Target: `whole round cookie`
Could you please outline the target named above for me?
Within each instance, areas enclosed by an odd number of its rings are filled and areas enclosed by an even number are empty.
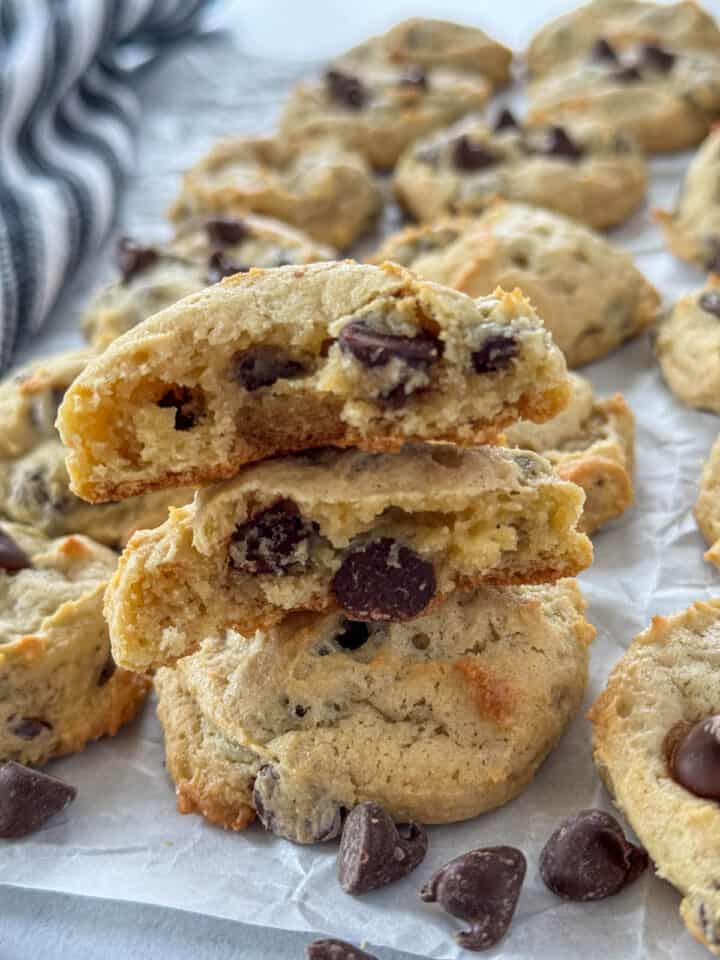
[[[653,323],[661,298],[635,266],[630,256],[588,229],[560,215],[526,205],[498,203],[477,219],[448,219],[423,227],[411,227],[387,239],[372,259],[376,262],[391,260],[406,266],[422,277],[450,286],[475,297],[499,285],[508,290],[518,286],[536,307],[571,368],[599,359]]]
[[[715,129],[710,133],[689,165],[684,182],[678,194],[675,208],[672,212],[656,211],[655,216],[663,230],[667,246],[679,258],[697,264],[706,270],[720,274],[720,129]]]
[[[368,799],[380,803],[396,820],[441,823],[467,819],[507,802],[523,790],[580,706],[586,684],[588,649],[595,630],[584,620],[584,601],[573,580],[550,586],[492,589],[451,596],[438,610],[410,624],[349,621],[338,615],[295,615],[272,630],[245,637],[234,631],[205,641],[198,653],[179,662],[173,676],[166,669],[158,673],[160,716],[167,730],[168,766],[178,776],[178,792],[184,809],[225,811],[226,826],[243,826],[253,807],[266,827],[295,842],[312,843],[337,835],[343,812]],[[182,695],[193,701],[183,700],[187,725],[198,734],[182,737],[176,726]],[[207,769],[219,734],[224,738],[222,763]],[[235,764],[229,757],[228,744],[243,748]],[[230,774],[236,805],[228,805]]]
[[[343,249],[350,245],[372,222],[381,207],[381,196],[363,156],[332,139],[314,136],[301,142],[292,142],[287,136],[246,136],[219,142],[206,155],[185,173],[179,194],[168,214],[177,223],[212,216],[238,216],[250,211],[276,218],[302,229],[316,241]]]
[[[87,350],[60,355],[38,362],[0,383],[0,515],[18,522],[31,525],[48,536],[55,537],[72,533],[82,533],[110,546],[123,545],[135,530],[155,526],[166,519],[169,506],[187,503],[192,495],[188,491],[166,490],[115,503],[91,505],[75,496],[70,490],[68,473],[65,464],[66,451],[54,426],[58,408],[67,389],[94,354]]]
[[[720,31],[713,17],[693,0],[683,0],[673,3],[644,2],[644,0],[593,0],[553,20],[538,31],[530,42],[526,55],[526,61],[531,74],[536,77],[563,66],[567,61],[587,55],[604,41],[611,45],[648,44],[720,52]]]
[[[712,446],[709,457],[702,470],[699,492],[695,507],[695,516],[699,527],[710,548],[705,554],[705,558],[720,567],[720,437]]]
[[[720,600],[696,603],[682,613],[669,617],[654,617],[651,626],[637,637],[612,672],[606,688],[591,709],[594,758],[600,774],[654,862],[658,874],[678,888],[683,895],[680,911],[689,931],[715,954],[720,956],[720,893],[717,880],[720,870],[720,669]]]
[[[399,202],[419,221],[431,221],[448,214],[479,214],[499,198],[549,208],[600,230],[625,221],[642,203],[648,185],[645,160],[631,137],[606,125],[576,117],[564,126],[540,124],[523,125],[506,109],[496,119],[492,128],[479,116],[466,117],[454,125],[414,142],[401,157],[392,183]]]
[[[633,494],[634,442],[635,426],[632,412],[621,393],[604,400],[595,398],[590,382],[576,374],[570,376],[572,391],[568,406],[552,420],[544,424],[519,423],[505,430],[506,441],[513,446],[539,453],[551,463],[559,477],[577,484],[585,490],[585,502],[578,528],[587,533],[594,532],[610,520],[622,514],[632,504]]]
[[[144,698],[148,685],[146,678],[117,668],[111,656],[109,635],[102,613],[103,592],[118,559],[112,551],[80,535],[51,540],[32,528],[5,522],[0,527],[0,761],[13,760],[28,764],[42,764],[51,757],[83,749],[89,740],[115,732],[134,717]]]
[[[655,351],[665,380],[673,393],[690,406],[720,413],[720,280],[711,277],[704,288],[680,299],[659,325],[655,346]]]

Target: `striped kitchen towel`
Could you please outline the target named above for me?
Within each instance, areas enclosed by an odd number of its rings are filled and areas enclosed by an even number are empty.
[[[133,159],[133,134],[141,111],[133,83],[139,65],[151,63],[176,41],[200,31],[199,15],[208,0],[0,0],[0,370],[7,366],[22,332],[39,330],[60,291],[82,259],[98,249],[113,222],[124,175]]]

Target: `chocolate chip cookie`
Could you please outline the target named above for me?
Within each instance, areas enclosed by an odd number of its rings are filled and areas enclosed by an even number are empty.
[[[238,137],[218,143],[197,163],[185,173],[179,194],[170,211],[170,218],[177,223],[209,217],[237,217],[251,211],[284,221],[303,230],[315,241],[341,248],[347,247],[371,224],[381,205],[381,196],[363,156],[333,140],[315,135],[300,142],[292,142],[287,136]]]
[[[720,566],[720,439],[715,441],[710,452],[709,458],[702,470],[699,493],[695,508],[695,516],[699,527],[710,548],[705,555],[705,559]]]
[[[550,208],[596,228],[606,228],[624,222],[642,203],[647,187],[646,163],[632,137],[608,125],[573,117],[566,125],[524,124],[504,109],[490,126],[476,115],[411,144],[399,161],[392,184],[399,201],[415,219],[432,222],[447,214],[479,214],[499,198]]]
[[[169,521],[158,530],[140,532],[131,540],[107,595],[106,608],[117,661],[134,670],[173,661],[196,648],[204,637],[238,625],[246,631],[273,624],[294,610],[342,609],[347,617],[360,620],[413,620],[458,588],[465,589],[484,583],[503,584],[546,581],[577,573],[592,561],[590,541],[575,529],[585,497],[577,486],[557,479],[549,463],[532,452],[491,447],[464,450],[447,445],[408,445],[395,455],[329,450],[276,459],[244,469],[235,479],[199,490],[192,506],[173,512]]]
[[[720,600],[698,603],[672,617],[654,617],[650,628],[636,637],[612,673],[607,686],[590,711],[595,762],[602,777],[655,864],[657,873],[678,888],[684,897],[679,910],[690,932],[716,955],[720,955],[720,893],[717,882],[720,869],[720,767]]]
[[[424,227],[411,227],[387,239],[373,259],[377,262],[392,260],[410,268],[420,276],[477,296],[499,285],[507,290],[519,286],[537,309],[571,368],[600,358],[654,322],[661,297],[636,268],[630,256],[586,228],[557,214],[524,205],[499,203],[476,219],[460,218],[443,220]]]
[[[506,439],[512,446],[535,451],[550,461],[559,477],[583,487],[586,501],[578,528],[587,533],[594,532],[610,520],[621,515],[633,502],[634,437],[635,431],[633,414],[622,395],[617,394],[603,401],[595,397],[590,382],[574,373],[571,377],[572,393],[568,406],[552,420],[545,424],[520,423],[506,430]]]
[[[705,270],[720,274],[720,128],[710,133],[689,165],[684,181],[677,198],[675,208],[671,213],[660,210],[655,215],[664,232],[666,244],[675,255],[682,259],[698,265]]]
[[[269,631],[245,637],[233,630],[206,640],[196,654],[158,672],[159,715],[165,729],[168,767],[176,782],[180,811],[196,811],[224,826],[240,829],[251,819],[253,809],[267,829],[295,842],[312,843],[338,835],[344,813],[367,799],[377,801],[395,820],[440,823],[471,818],[520,794],[579,707],[586,684],[588,649],[595,631],[584,619],[585,604],[573,580],[552,585],[482,590],[451,596],[440,608],[411,623],[368,623],[344,619],[342,614],[295,615]]]
[[[125,237],[119,242],[116,259],[121,278],[99,291],[85,313],[82,321],[85,338],[95,347],[102,350],[112,341],[148,317],[181,299],[237,272],[246,272],[253,266],[262,268],[335,259],[336,253],[332,248],[315,243],[302,232],[276,220],[251,214],[240,217],[219,217],[182,225],[175,238],[168,244],[145,245]]]
[[[91,506],[77,497],[70,491],[65,459],[66,453],[54,425],[58,407],[65,392],[93,355],[91,351],[79,351],[38,362],[0,383],[0,514],[18,522],[29,524],[51,537],[72,533],[83,533],[102,543],[114,546],[123,545],[134,530],[154,526],[166,519],[168,506],[187,503],[192,494],[184,490],[167,490],[138,497],[122,502]]]
[[[569,392],[564,359],[528,302],[518,292],[477,299],[421,280],[396,265],[370,266],[348,261],[241,273],[179,302],[132,330],[86,368],[67,393],[57,420],[69,452],[68,465],[76,493],[93,502],[129,496],[154,488],[202,483],[233,476],[243,464],[278,453],[330,445],[392,451],[411,439],[450,440],[464,446],[487,441],[514,419],[546,420],[563,408]]]
[[[102,612],[103,592],[118,559],[112,551],[80,535],[51,540],[28,526],[3,522],[0,528],[0,761],[11,759],[27,764],[42,764],[51,757],[81,750],[91,739],[114,733],[134,716],[145,698],[147,679],[116,667],[110,652],[110,640]]]

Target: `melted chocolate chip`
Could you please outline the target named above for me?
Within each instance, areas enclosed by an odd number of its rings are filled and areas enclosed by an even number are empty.
[[[32,563],[29,557],[15,541],[0,527],[0,569],[9,573],[13,573],[25,569],[32,568]]]
[[[160,408],[176,408],[174,427],[176,431],[186,431],[195,426],[202,413],[201,405],[189,387],[175,387],[164,394],[157,403]]]
[[[49,722],[37,717],[21,717],[11,716],[8,720],[8,727],[11,734],[20,738],[27,740],[31,740],[48,730],[52,730],[52,726]]]
[[[128,237],[124,237],[119,240],[116,255],[116,261],[122,275],[122,281],[127,284],[133,277],[144,271],[155,263],[159,257],[158,252],[152,247],[140,245]]]
[[[344,630],[336,636],[336,642],[344,649],[352,651],[359,649],[366,643],[369,638],[369,624],[358,621],[346,620],[343,622]]]
[[[117,666],[111,654],[109,654],[108,657],[103,666],[98,677],[97,684],[100,687],[106,685],[116,672]]]
[[[258,345],[235,355],[231,362],[230,377],[251,392],[270,385],[281,379],[293,379],[306,374],[306,368],[301,362],[292,359],[279,347]]]
[[[0,767],[0,838],[6,839],[23,837],[35,831],[52,816],[66,807],[76,797],[76,789],[56,778],[9,760]]]
[[[584,153],[583,149],[574,141],[562,126],[551,126],[541,144],[539,149],[533,149],[533,152],[537,152],[545,155],[559,157],[573,161],[578,161],[583,157]]]
[[[412,822],[396,826],[389,814],[377,803],[367,801],[357,806],[348,814],[343,828],[337,863],[338,880],[344,891],[351,894],[362,894],[387,885],[402,878],[418,866],[427,853],[427,835],[422,826]]]
[[[338,339],[342,352],[349,353],[368,368],[387,365],[392,359],[397,359],[414,368],[426,367],[438,360],[443,351],[443,344],[435,335],[424,330],[414,336],[387,334],[376,331],[366,321],[358,320],[346,324],[340,332]]]
[[[605,61],[614,63],[618,63],[618,55],[611,43],[603,37],[599,37],[596,41],[591,50],[591,58],[598,61]]]
[[[230,564],[236,569],[253,575],[262,574],[284,575],[307,566],[307,554],[297,548],[304,546],[313,533],[313,526],[304,519],[295,503],[288,499],[283,499],[262,510],[246,522],[238,526],[232,536],[229,552]]]
[[[377,958],[345,941],[332,938],[322,938],[314,941],[306,947],[306,960],[377,960]]]
[[[209,243],[218,248],[239,244],[249,236],[251,232],[246,222],[240,219],[220,218],[206,221],[205,228]]]
[[[479,374],[486,374],[498,372],[507,368],[511,362],[518,354],[518,344],[516,338],[510,333],[499,333],[487,337],[480,348],[472,353],[472,361],[475,372]]]
[[[705,311],[719,318],[720,318],[720,291],[711,290],[702,294],[698,301],[699,306]]]
[[[613,71],[612,78],[618,82],[623,83],[633,83],[642,80],[642,74],[638,65],[628,64],[630,65],[623,66]]]
[[[673,778],[683,787],[698,797],[720,801],[720,713],[696,723],[682,739],[676,744],[671,756],[670,767]]]
[[[664,73],[668,73],[672,68],[676,59],[675,55],[661,47],[653,44],[645,44],[642,49],[642,61],[645,65]]]
[[[218,250],[212,253],[208,260],[208,265],[207,280],[208,284],[213,284],[218,282],[226,277],[232,276],[238,273],[246,272],[250,269],[249,267],[238,263],[230,258],[223,252]]]
[[[456,940],[462,948],[478,951],[488,949],[498,943],[507,932],[516,908],[526,871],[526,860],[521,851],[508,845],[473,850],[452,860],[437,872],[419,893],[425,902],[438,902],[451,915],[470,922],[471,928],[456,935]]]
[[[582,811],[562,823],[549,839],[540,855],[540,873],[547,887],[558,896],[575,901],[588,901],[602,899],[615,894],[632,882],[645,870],[649,862],[647,854],[642,848],[629,842],[624,835],[619,823],[614,817],[600,810],[591,809]]]
[[[426,607],[436,592],[436,581],[433,565],[412,550],[387,537],[367,543],[348,552],[332,581],[332,588],[338,603],[356,620],[403,620],[418,616]]]
[[[328,93],[333,100],[350,109],[358,110],[364,107],[368,99],[368,92],[361,81],[357,76],[334,69],[329,69],[325,75],[325,82]]]
[[[401,78],[399,82],[401,86],[420,89],[424,91],[428,89],[428,79],[426,71],[421,67],[410,67]]]
[[[498,115],[493,128],[495,132],[498,132],[505,129],[520,129],[520,125],[511,111],[507,108],[503,108]]]
[[[456,168],[465,171],[478,171],[496,165],[501,159],[484,145],[472,141],[470,137],[463,135],[454,140],[452,151],[452,162]]]

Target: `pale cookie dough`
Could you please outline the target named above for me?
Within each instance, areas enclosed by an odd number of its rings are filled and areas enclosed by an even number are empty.
[[[51,540],[29,527],[3,522],[0,526],[0,761],[13,760],[27,764],[42,764],[51,757],[82,750],[88,741],[106,734],[112,735],[135,715],[143,701],[148,684],[144,677],[116,668],[111,655],[108,631],[102,612],[102,599],[106,583],[118,560],[112,551],[80,535]]]
[[[564,65],[567,61],[589,55],[598,42],[604,40],[614,46],[623,47],[630,44],[652,44],[671,49],[703,49],[720,53],[720,31],[713,17],[692,0],[681,0],[675,3],[642,2],[642,0],[595,0],[560,16],[546,25],[533,37],[527,50],[526,61],[532,75],[537,77]]]
[[[711,277],[705,287],[680,299],[659,326],[655,349],[664,378],[673,393],[690,406],[720,413],[720,280]]]
[[[315,136],[300,143],[278,136],[241,137],[220,142],[184,175],[180,192],[170,211],[170,217],[175,223],[213,216],[237,216],[250,211],[276,218],[300,228],[316,241],[340,248],[347,247],[370,226],[381,206],[381,194],[363,157],[334,140]]]
[[[705,555],[705,559],[720,567],[720,437],[713,444],[709,458],[702,471],[699,493],[695,508],[695,514],[698,525],[704,537],[710,548]]]
[[[635,433],[634,417],[623,396],[619,393],[605,400],[595,398],[590,382],[574,373],[571,377],[572,393],[568,406],[552,420],[544,424],[521,423],[508,428],[505,435],[510,445],[539,453],[553,465],[558,476],[583,488],[586,497],[582,516],[578,528],[587,533],[594,532],[610,520],[621,515],[633,502],[634,437]]]
[[[172,661],[194,650],[204,637],[230,627],[248,630],[272,624],[294,610],[322,610],[338,606],[355,619],[413,619],[456,589],[467,589],[484,582],[496,584],[542,582],[577,573],[592,561],[591,543],[575,529],[585,497],[576,485],[558,480],[548,463],[534,453],[491,447],[463,450],[447,445],[409,445],[394,455],[330,450],[272,460],[245,469],[234,479],[199,490],[193,505],[175,512],[159,530],[141,532],[131,540],[107,594],[106,611],[118,663],[137,670]]]
[[[66,453],[54,425],[58,407],[66,390],[94,354],[88,350],[56,356],[34,364],[0,383],[0,517],[31,525],[51,537],[80,532],[110,546],[123,545],[135,530],[154,526],[166,520],[169,506],[187,503],[192,496],[188,490],[165,490],[117,503],[90,505],[74,495],[70,490],[65,460]]]
[[[346,261],[241,273],[182,301],[151,318],[115,342],[80,375],[66,395],[57,421],[69,452],[68,465],[76,493],[94,502],[136,494],[153,488],[197,484],[233,476],[243,464],[276,454],[328,445],[392,451],[411,439],[449,440],[465,446],[487,441],[514,419],[547,420],[563,407],[569,394],[564,358],[520,291],[477,299],[424,281],[393,264],[378,267]]]
[[[201,812],[217,823],[237,829],[248,823],[253,806],[267,829],[301,844],[329,839],[339,832],[343,814],[367,799],[379,802],[396,820],[444,823],[467,819],[509,801],[523,790],[580,706],[587,678],[588,647],[596,631],[584,619],[585,603],[574,581],[566,580],[553,585],[483,590],[452,596],[436,611],[412,623],[367,623],[344,621],[341,615],[296,615],[270,631],[243,636],[234,631],[206,640],[197,654],[158,672],[159,711],[166,733],[167,764],[176,781],[180,810]]]
[[[657,211],[655,215],[663,230],[667,246],[679,258],[696,264],[705,270],[720,274],[720,129],[715,129],[709,135],[691,161],[672,212]]]
[[[300,231],[276,220],[251,214],[240,217],[220,217],[183,225],[171,243],[146,246],[125,239],[120,241],[117,257],[121,277],[98,292],[85,312],[82,321],[84,336],[96,348],[103,349],[113,340],[156,312],[189,295],[236,272],[245,272],[254,266],[263,268],[333,259],[337,256],[333,248],[317,244]]]
[[[564,126],[542,125],[524,126],[508,111],[501,112],[491,127],[480,116],[468,117],[411,145],[399,160],[393,183],[399,202],[416,220],[432,222],[447,214],[479,214],[499,198],[549,208],[599,229],[621,224],[641,205],[647,190],[646,162],[631,137],[614,129],[579,117]]]
[[[658,875],[676,886],[683,895],[680,911],[690,932],[716,955],[720,955],[720,809],[717,800],[704,799],[677,781],[676,750],[689,730],[697,723],[720,713],[720,600],[697,603],[674,617],[654,617],[651,626],[634,640],[610,676],[607,687],[590,710],[595,762],[602,778],[654,862]],[[714,763],[717,771],[718,742],[716,738]]]
[[[629,255],[581,225],[547,211],[518,204],[498,204],[477,219],[448,219],[423,227],[411,227],[387,239],[373,259],[396,261],[424,278],[450,286],[476,297],[499,286],[509,289],[518,286],[536,308],[572,368],[600,358],[653,323],[661,297],[637,269]]]

